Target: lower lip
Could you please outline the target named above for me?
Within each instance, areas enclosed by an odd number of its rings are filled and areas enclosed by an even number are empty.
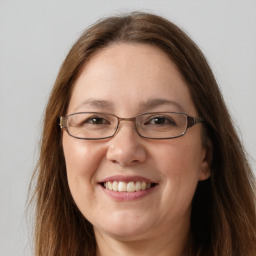
[[[118,191],[109,190],[101,186],[100,186],[103,191],[109,196],[115,200],[120,201],[131,201],[140,199],[150,194],[154,191],[157,186],[152,187],[146,190],[134,192],[116,192]]]

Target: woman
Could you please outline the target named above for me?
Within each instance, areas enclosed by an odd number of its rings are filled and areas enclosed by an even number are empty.
[[[35,248],[35,255],[176,255],[214,255],[223,256],[238,255],[249,256],[256,255],[256,223],[254,178],[224,102],[212,73],[202,53],[186,34],[169,21],[155,15],[144,13],[133,13],[129,15],[103,19],[85,31],[72,48],[61,67],[46,109],[40,157],[35,174],[37,183],[34,195],[36,199]]]

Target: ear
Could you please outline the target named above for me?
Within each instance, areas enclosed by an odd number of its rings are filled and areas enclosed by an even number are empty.
[[[211,140],[207,138],[205,142],[204,143],[204,152],[202,155],[201,169],[200,171],[199,180],[202,181],[208,179],[211,175],[211,167],[213,151],[213,146]]]

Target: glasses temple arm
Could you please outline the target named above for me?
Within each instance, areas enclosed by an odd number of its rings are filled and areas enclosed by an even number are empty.
[[[65,121],[65,117],[62,116],[58,118],[58,125],[59,125],[61,129],[66,128]]]
[[[188,116],[187,119],[188,117],[187,121],[188,120],[187,128],[189,128],[195,125],[195,124],[204,122],[204,119],[201,117],[194,117]]]

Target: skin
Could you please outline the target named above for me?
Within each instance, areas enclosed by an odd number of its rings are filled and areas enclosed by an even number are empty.
[[[198,181],[207,179],[210,174],[206,150],[202,143],[202,125],[198,124],[188,130],[186,134],[180,138],[163,140],[153,140],[141,138],[136,132],[132,122],[123,121],[116,135],[110,139],[95,141],[82,140],[76,139],[63,132],[63,146],[67,169],[68,182],[73,197],[82,214],[91,222],[94,228],[97,244],[97,255],[182,255],[185,250],[189,235],[191,203]],[[157,48],[142,44],[117,43],[109,46],[99,51],[84,67],[75,83],[68,109],[67,114],[84,111],[93,111],[111,113],[121,117],[132,117],[142,113],[154,111],[169,111],[184,112],[192,116],[198,116],[188,88],[177,68],[164,52]],[[112,175],[131,176],[138,175],[151,180],[158,184],[152,192],[143,197],[136,200],[124,201],[118,201],[109,196],[98,183],[104,179]],[[153,99],[164,99],[176,102],[179,106],[169,103],[152,106],[144,104]],[[102,104],[99,100],[107,103]]]

